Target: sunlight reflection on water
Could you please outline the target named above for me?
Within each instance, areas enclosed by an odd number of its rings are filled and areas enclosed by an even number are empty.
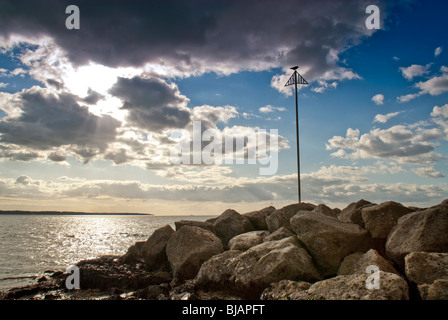
[[[156,229],[169,224],[174,228],[174,222],[184,219],[204,221],[211,217],[198,216],[190,217],[171,216],[167,217],[159,216],[111,216],[97,215],[92,216],[72,215],[68,216],[62,215],[0,215],[0,289],[25,284],[30,281],[30,277],[46,270],[64,270],[69,266],[81,260],[106,255],[121,255],[125,253],[128,247],[138,241],[145,241]]]

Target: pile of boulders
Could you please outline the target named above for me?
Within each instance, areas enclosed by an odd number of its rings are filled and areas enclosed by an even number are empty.
[[[145,263],[151,271],[160,270],[171,271],[173,278],[171,285],[188,284],[200,292],[222,292],[243,298],[256,299],[406,299],[412,298],[435,299],[448,299],[448,199],[436,206],[423,209],[405,206],[393,201],[376,204],[361,200],[342,210],[330,208],[322,204],[317,206],[309,203],[292,204],[279,209],[271,207],[249,213],[241,214],[231,209],[227,210],[218,217],[203,222],[183,220],[175,223],[176,231],[169,226],[158,229],[145,243],[131,247],[122,260],[129,263],[136,262]],[[379,279],[378,286],[373,288],[367,284],[372,275]],[[373,274],[369,266],[374,266],[377,273]]]
[[[407,207],[392,201],[376,204],[361,199],[342,210],[330,208],[322,204],[296,203],[277,209],[273,207],[242,214],[230,208],[215,218],[204,221],[181,220],[175,223],[175,229],[168,225],[156,230],[145,242],[138,242],[131,246],[124,256],[82,261],[78,263],[81,281],[81,289],[96,289],[109,292],[109,298],[134,299],[287,299],[295,300],[360,299],[384,300],[431,299],[448,299],[448,200],[429,208]]]

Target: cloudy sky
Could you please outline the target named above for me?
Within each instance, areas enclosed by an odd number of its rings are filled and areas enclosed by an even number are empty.
[[[144,212],[163,215],[215,215],[230,207],[244,213],[270,205],[280,207],[297,201],[297,181],[294,97],[292,87],[284,87],[294,65],[310,85],[300,87],[299,100],[302,201],[342,208],[362,198],[377,203],[390,200],[418,206],[434,205],[448,197],[448,46],[446,34],[448,5],[446,1],[281,0],[233,1],[196,0],[158,1],[2,1],[0,5],[0,209],[39,210],[70,210],[100,212]],[[260,153],[255,163],[174,164],[169,157],[173,148],[192,135],[195,121],[201,121],[202,133],[208,128],[217,134],[239,137],[265,129],[268,134],[266,146],[278,141],[275,152],[264,154],[264,160],[274,161],[278,151],[278,170],[273,175],[260,175],[260,167],[266,166]],[[380,30],[366,28],[366,7],[373,4],[380,8]],[[67,5],[77,5],[80,12],[80,29],[66,29]],[[235,156],[247,154],[253,140],[247,140],[241,149],[235,146]]]

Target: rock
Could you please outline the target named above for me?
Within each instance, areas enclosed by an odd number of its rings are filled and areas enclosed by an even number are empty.
[[[263,239],[270,234],[269,231],[252,231],[245,233],[241,234],[234,237],[230,240],[228,245],[230,250],[239,250],[244,251],[250,248],[263,242]]]
[[[163,300],[168,298],[169,294],[169,289],[167,285],[166,284],[163,284],[159,285],[151,285],[143,289],[140,289],[134,292],[133,296],[138,299],[153,300]]]
[[[231,250],[215,256],[203,264],[195,280],[196,283],[202,288],[220,290],[237,294],[245,298],[258,299],[261,293],[270,283],[279,281],[284,279],[295,280],[315,281],[321,278],[314,266],[311,258],[305,249],[301,248],[299,242],[295,236],[276,241],[264,242],[244,252],[235,250]]]
[[[156,230],[141,247],[141,252],[143,256],[145,262],[148,268],[148,270],[167,269],[169,268],[168,262],[166,254],[166,247],[167,243],[170,238],[175,232],[169,224],[163,227]]]
[[[269,241],[280,240],[294,235],[296,234],[289,230],[284,227],[281,227],[274,232],[265,237],[264,236],[263,242]]]
[[[355,252],[366,252],[370,247],[371,239],[367,231],[356,224],[342,222],[337,219],[322,214],[304,211],[300,212],[291,219],[291,225],[300,240],[304,244],[315,260],[317,265],[323,276],[335,275],[343,258],[348,255]]]
[[[278,282],[272,283],[265,289],[261,295],[260,300],[290,300],[290,295],[299,291],[306,290],[311,286],[311,283],[303,281],[282,280]]]
[[[362,227],[364,227],[364,222],[362,218],[361,211],[363,208],[371,206],[376,204],[372,203],[363,199],[362,199],[357,202],[353,203],[352,203],[342,210],[338,217],[342,222],[353,223],[360,225]]]
[[[118,258],[113,258],[103,257],[101,258],[80,261],[77,265],[80,273],[80,285],[81,289],[99,289],[105,291],[112,288],[119,288],[125,290],[135,290],[144,288],[150,285],[159,284],[170,281],[171,277],[169,273],[165,272],[147,272],[142,264],[129,265],[121,263]]]
[[[276,210],[274,206],[270,206],[257,211],[255,211],[249,212],[244,214],[252,223],[257,230],[268,230],[268,225],[267,227],[266,219],[272,212]]]
[[[235,267],[238,261],[238,257],[242,252],[238,250],[230,250],[214,256],[202,264],[202,265],[195,279],[197,286],[208,290],[217,289],[215,290],[232,291],[233,289],[233,279]]]
[[[293,231],[290,224],[290,220],[293,216],[297,214],[297,212],[301,210],[308,211],[312,211],[316,206],[312,204],[306,203],[295,203],[297,204],[292,204],[276,210],[271,213],[266,219],[267,227],[268,225],[268,230],[272,233],[279,229],[279,228],[284,227],[289,230]]]
[[[405,256],[405,272],[407,279],[419,285],[422,284],[432,284],[435,280],[440,279],[448,280],[448,253],[439,253],[417,252],[413,252]]]
[[[222,252],[223,250],[223,246],[221,241],[213,232],[194,226],[183,226],[170,237],[166,246],[166,252],[168,260],[176,278],[182,281],[189,279],[193,279],[196,275],[203,263],[213,256]]]
[[[427,291],[427,295],[425,296],[425,300],[448,300],[448,280],[435,280],[429,287]]]
[[[365,229],[368,230],[372,238],[381,238],[386,239],[392,229],[396,224],[398,219],[404,215],[405,215],[413,211],[399,203],[391,201],[389,201],[380,204],[361,208],[361,213],[363,221],[364,221]]]
[[[289,295],[290,299],[299,300],[409,300],[409,289],[405,280],[396,274],[379,271],[380,283],[380,289],[368,289],[366,285],[369,275],[363,274],[343,275],[314,283],[309,289],[297,292]]]
[[[254,226],[248,217],[240,214],[234,210],[228,209],[223,213],[214,221],[213,225],[217,235],[221,238],[223,245],[227,248],[228,243],[230,239],[237,235],[251,231],[255,230]]]
[[[270,283],[282,280],[301,280],[313,282],[321,278],[312,261],[311,257],[305,249],[301,247],[299,242],[295,236],[276,241],[264,242],[240,254],[235,265],[233,277],[236,291],[248,298],[258,299],[261,293]]]
[[[366,274],[366,268],[371,265],[374,265],[384,272],[393,273],[399,275],[401,274],[394,268],[392,264],[380,255],[379,255],[377,251],[373,249],[371,249],[364,254],[360,252],[354,253],[345,257],[342,262],[339,268],[337,273],[338,275],[361,274]]]
[[[312,212],[317,213],[323,214],[332,217],[337,218],[337,213],[327,206],[323,204],[319,204],[316,208],[314,208]]]
[[[133,245],[129,247],[125,255],[122,256],[121,259],[122,262],[127,264],[140,263],[144,263],[144,259],[141,250],[142,247],[145,242],[143,241],[141,242],[137,242]]]
[[[197,290],[196,286],[193,280],[188,280],[186,281],[180,285],[175,287],[170,291],[169,296],[170,300],[196,300],[198,299]]]
[[[194,226],[202,228],[210,231],[215,233],[214,226],[213,228],[213,223],[205,221],[185,220],[175,221],[175,226],[176,230],[178,230],[182,227],[186,225],[190,226]]]
[[[448,205],[441,205],[424,210],[410,213],[398,219],[397,225],[393,228],[388,237],[386,243],[386,252],[389,258],[396,262],[400,268],[404,268],[404,257],[411,252],[437,252],[444,253],[448,252]]]

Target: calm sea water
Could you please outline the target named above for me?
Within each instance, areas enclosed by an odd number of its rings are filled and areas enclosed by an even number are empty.
[[[145,216],[141,215],[129,216],[99,215],[88,216],[84,215],[0,215],[0,290],[2,290],[35,282],[36,276],[47,270],[64,270],[82,259],[93,258],[103,255],[121,255],[127,252],[128,247],[138,241],[145,241],[155,230],[168,224],[174,228],[174,222],[184,219],[204,221],[211,217],[199,216]]]

